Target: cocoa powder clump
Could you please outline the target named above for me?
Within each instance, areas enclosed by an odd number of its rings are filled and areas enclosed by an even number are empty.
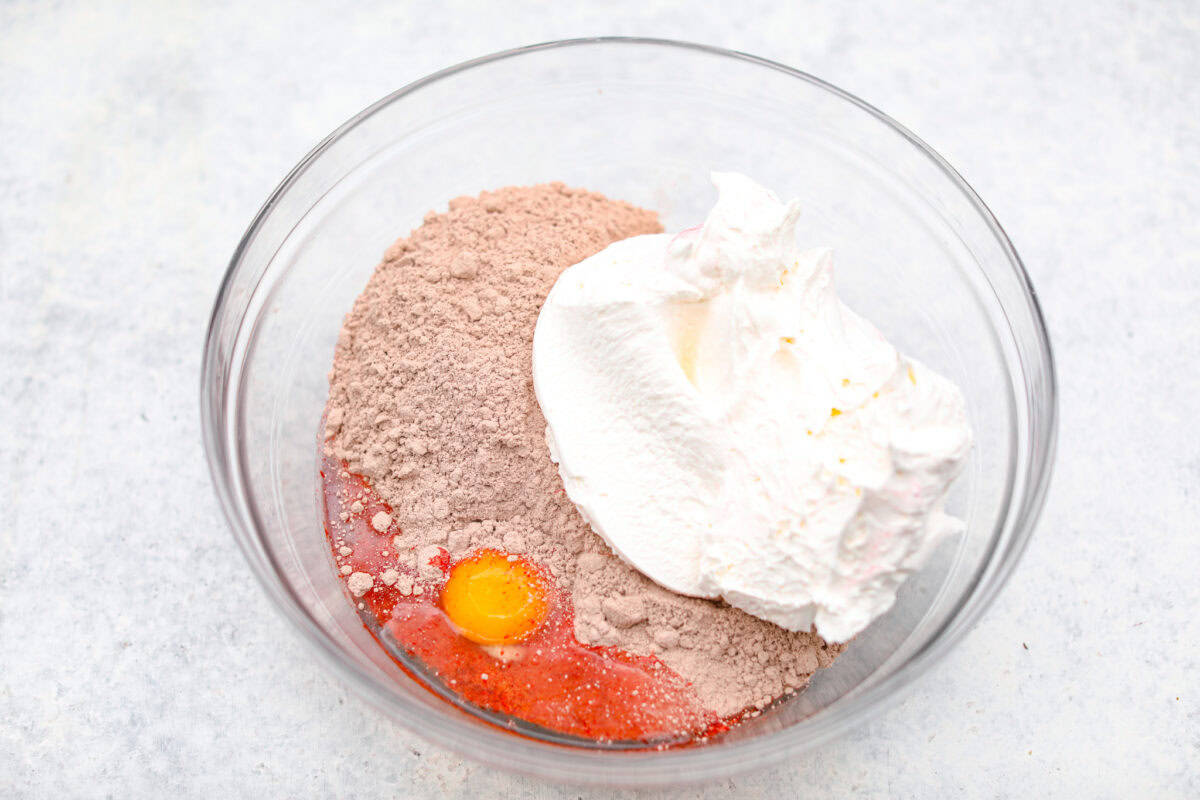
[[[613,555],[568,500],[545,443],[545,423],[533,392],[531,362],[533,332],[542,302],[562,270],[626,237],[662,231],[655,214],[600,195],[555,183],[530,187],[510,187],[450,201],[447,213],[429,213],[420,227],[390,247],[348,316],[336,346],[326,427],[326,452],[369,480],[380,497],[392,507],[398,564],[431,546],[445,547],[453,559],[485,546],[525,557],[549,570],[574,601],[576,636],[581,642],[615,646],[637,654],[654,654],[693,685],[704,705],[724,716],[762,705],[783,694],[803,688],[816,668],[828,665],[841,649],[809,633],[792,633],[721,603],[681,596],[661,588]]]

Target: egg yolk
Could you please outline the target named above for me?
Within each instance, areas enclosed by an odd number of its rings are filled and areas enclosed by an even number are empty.
[[[526,638],[540,626],[547,614],[546,590],[543,580],[532,566],[521,560],[510,561],[508,556],[493,550],[483,550],[459,562],[452,567],[442,593],[443,610],[462,635],[475,642],[487,645],[510,644]]]

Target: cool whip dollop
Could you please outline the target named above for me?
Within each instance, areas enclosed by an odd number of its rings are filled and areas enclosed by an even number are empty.
[[[962,527],[942,510],[947,488],[963,466],[972,441],[962,393],[950,381],[896,351],[875,328],[838,301],[834,289],[831,250],[798,250],[794,230],[799,211],[741,174],[713,173],[720,198],[701,228],[622,240],[563,272],[541,310],[532,347],[536,395],[547,422],[547,441],[570,499],[615,552],[654,581],[681,594],[716,598],[791,630],[815,629],[829,641],[847,641],[889,608],[905,576],[920,565],[941,537]]]

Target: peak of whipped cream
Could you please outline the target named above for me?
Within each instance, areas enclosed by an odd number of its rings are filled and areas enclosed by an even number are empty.
[[[972,443],[962,392],[951,382],[895,350],[875,328],[837,300],[829,249],[801,251],[795,240],[798,202],[785,203],[744,175],[713,173],[720,198],[700,228],[626,239],[564,271],[543,305],[534,336],[533,371],[536,395],[547,422],[547,441],[571,501],[616,553],[657,583],[682,594],[718,599],[791,630],[815,629],[829,641],[848,641],[892,605],[898,587],[943,536],[962,527],[942,510],[947,488],[963,466]]]

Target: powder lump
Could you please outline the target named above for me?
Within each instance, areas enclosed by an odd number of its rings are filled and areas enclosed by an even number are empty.
[[[451,201],[447,213],[429,213],[420,227],[391,246],[347,317],[336,347],[325,433],[327,453],[345,461],[351,471],[364,475],[393,510],[393,519],[372,519],[375,530],[395,534],[398,564],[420,567],[445,550],[453,560],[485,546],[524,556],[550,570],[559,585],[570,591],[575,608],[575,634],[581,642],[615,646],[637,654],[654,654],[693,685],[704,705],[726,716],[804,687],[817,667],[827,666],[841,649],[810,633],[791,633],[721,603],[680,596],[659,587],[611,554],[567,499],[544,440],[545,423],[534,396],[531,374],[532,337],[540,305],[562,270],[624,237],[662,231],[654,213],[556,183],[529,187],[511,187]],[[351,589],[367,591],[374,576],[354,574]],[[401,581],[395,573],[384,572],[382,583]]]

